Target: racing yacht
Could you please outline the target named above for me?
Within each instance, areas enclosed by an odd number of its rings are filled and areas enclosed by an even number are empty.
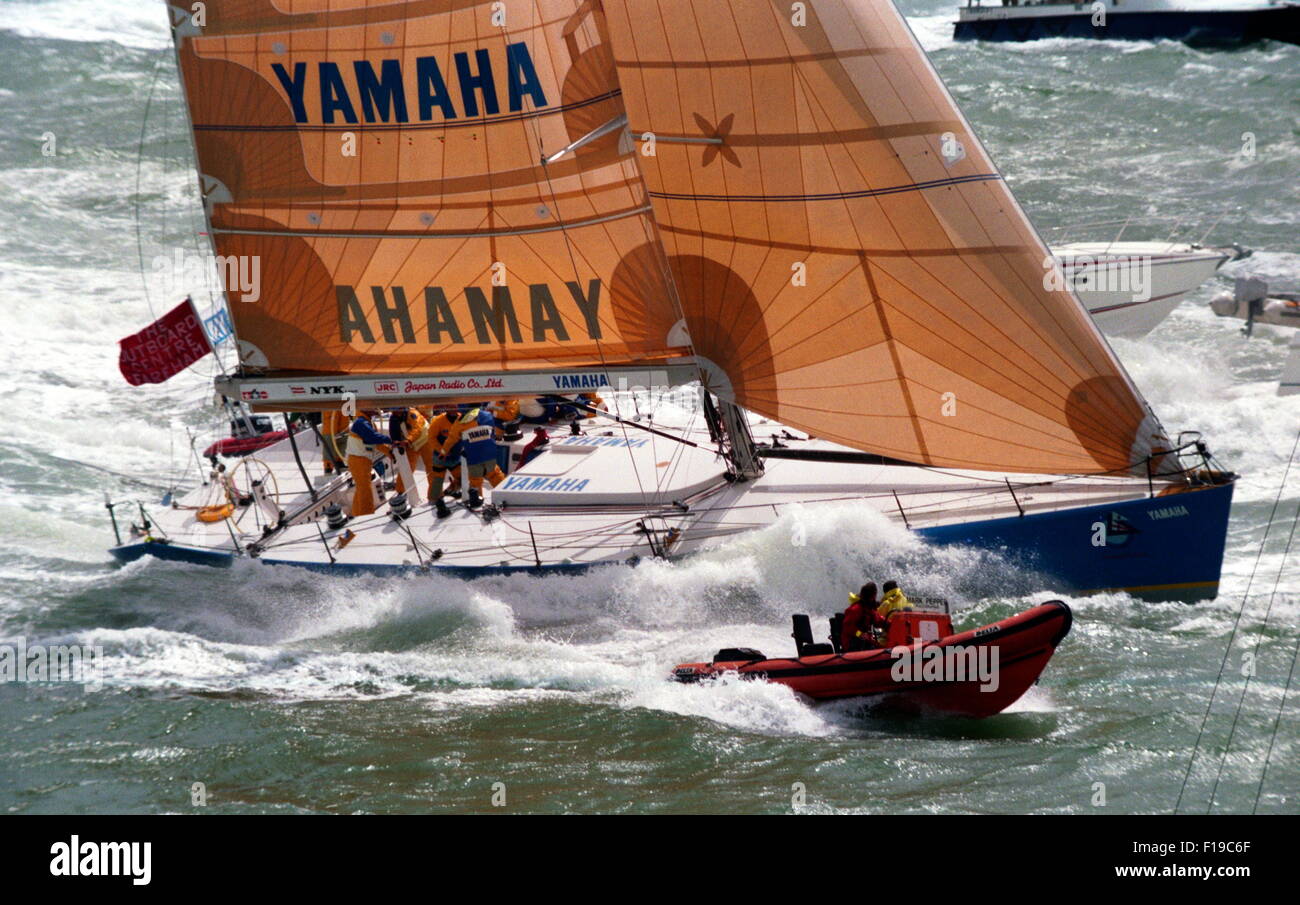
[[[1092,322],[892,3],[828,0],[796,12],[733,0],[592,3],[585,0],[284,5],[265,0],[211,0],[202,19],[177,6],[171,16],[211,240],[220,259],[257,258],[262,282],[254,302],[225,292],[241,363],[217,381],[218,393],[259,413],[331,412],[353,398],[362,409],[474,406],[495,400],[599,392],[615,404],[550,438],[543,453],[527,458],[503,437],[501,457],[509,472],[479,510],[462,503],[444,520],[418,492],[389,495],[385,474],[367,488],[323,469],[317,431],[296,431],[234,464],[217,460],[209,483],[165,504],[115,503],[119,560],[147,555],[220,564],[243,558],[328,572],[563,570],[690,554],[803,511],[872,510],[934,541],[979,546],[1065,590],[1121,589],[1149,597],[1210,597],[1217,591],[1234,480],[1194,433],[1171,439]],[[687,389],[698,394],[679,414],[636,419],[625,404]],[[357,492],[384,495],[379,512],[350,519],[348,501]]]

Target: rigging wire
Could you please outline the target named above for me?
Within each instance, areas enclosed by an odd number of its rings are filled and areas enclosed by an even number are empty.
[[[1266,632],[1269,620],[1295,536],[1297,524],[1300,519],[1300,507],[1298,505],[1296,515],[1292,521],[1286,545],[1279,563],[1268,605],[1252,651],[1252,666],[1257,665],[1259,650]],[[1209,809],[1213,808],[1215,797],[1230,750],[1235,733],[1254,671],[1254,668],[1246,674],[1241,695],[1237,705],[1224,751],[1211,792],[1209,802]]]
[[[1218,672],[1185,772],[1173,812],[1177,814],[1185,793],[1210,716],[1215,698],[1226,668],[1256,574],[1284,492],[1289,474],[1300,445],[1300,431],[1298,431],[1279,486],[1261,542],[1244,591],[1241,605],[1237,612]],[[1213,807],[1213,797],[1211,796],[1209,807]],[[1224,760],[1228,753],[1225,748]]]
[[[151,317],[156,322],[157,318],[150,295],[150,289],[145,267],[143,226],[141,218],[144,151],[148,129],[149,120],[161,72],[162,63],[170,49],[159,52],[155,63],[142,117],[137,149],[135,184],[133,203],[138,263],[144,298]],[[187,365],[186,370],[199,376],[204,376],[192,365]],[[166,153],[164,148],[163,160],[165,196]],[[164,236],[165,234],[165,206],[164,208]]]
[[[1252,654],[1252,665],[1257,664],[1259,651],[1266,631],[1269,619],[1296,533],[1297,523],[1300,523],[1300,507],[1298,505],[1296,515],[1292,521],[1286,545],[1276,574],[1273,588]],[[1253,669],[1246,677],[1220,766],[1210,798],[1210,807],[1212,808],[1219,781],[1230,750],[1233,738],[1253,674]],[[1256,811],[1263,785],[1268,763],[1279,726],[1282,711],[1279,707],[1279,714],[1270,735],[1269,746],[1252,810],[1252,815]],[[1295,661],[1294,654],[1286,686],[1289,690],[1290,678],[1294,671]],[[1281,704],[1285,705],[1286,691],[1284,690]]]
[[[1265,758],[1251,811],[1252,816],[1257,813],[1272,753],[1286,704],[1291,684],[1295,674],[1297,659],[1300,655],[1300,634],[1298,634],[1296,644],[1294,648],[1290,667],[1270,736]],[[1294,534],[1295,524],[1293,523],[1292,534]]]
[[[1258,663],[1258,652],[1267,628],[1269,618],[1295,534],[1296,521],[1300,519],[1300,509],[1298,509],[1290,530],[1286,546],[1279,565],[1270,599],[1252,651],[1252,666]],[[1244,704],[1254,670],[1245,675],[1245,682],[1235,710],[1229,733],[1212,788],[1207,809],[1207,814],[1213,809],[1216,793],[1230,752],[1231,746]]]
[[[145,265],[144,228],[142,213],[143,166],[150,119],[158,92],[163,63],[169,52],[174,56],[174,47],[158,52],[154,65],[141,123],[138,141],[133,206],[137,252],[137,262],[143,290],[143,296],[151,318],[156,321],[158,316],[152,303],[150,287]],[[163,199],[159,232],[165,241],[168,234],[167,219],[167,185],[173,172],[169,170],[170,155],[165,141],[162,150],[162,187]],[[189,462],[176,467],[174,430],[169,430],[169,461],[166,471],[176,470],[167,493],[174,493],[185,480]],[[195,364],[187,365],[186,370],[210,384],[218,372],[224,373],[225,369],[221,359],[220,351],[214,348],[205,374]],[[198,243],[198,231],[191,230],[190,239],[200,260],[204,257]],[[205,270],[205,290],[211,295],[211,273]],[[189,212],[190,224],[194,224],[194,211],[192,207]],[[164,120],[164,134],[170,125]],[[198,199],[201,206],[203,202],[201,190]]]

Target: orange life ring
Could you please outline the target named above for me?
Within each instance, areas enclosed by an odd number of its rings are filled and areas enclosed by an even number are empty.
[[[196,514],[196,518],[201,522],[210,523],[215,523],[226,519],[234,512],[234,506],[230,502],[225,504],[205,506],[199,509]]]

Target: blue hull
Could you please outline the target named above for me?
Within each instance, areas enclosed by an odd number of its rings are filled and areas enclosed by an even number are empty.
[[[1207,600],[1217,595],[1225,546],[1233,482],[1194,491],[1134,501],[920,530],[918,534],[935,543],[964,545],[996,552],[1018,567],[1042,574],[1054,590],[1078,594],[1119,589],[1148,600]]]
[[[1047,589],[1076,594],[1118,589],[1146,599],[1211,599],[1217,594],[1234,484],[1229,483],[1163,497],[925,529],[916,532],[933,543],[962,545],[994,552],[1012,565],[1042,576]],[[110,552],[123,563],[149,555],[164,559],[228,567],[235,557],[224,553],[153,542],[143,542],[115,547]],[[550,574],[580,573],[592,567],[584,565],[465,567],[435,564],[431,568],[443,574],[467,578],[515,572]],[[323,573],[357,575],[416,571],[412,566],[283,563],[263,558],[268,565],[292,565]]]
[[[109,552],[115,559],[124,564],[149,556],[164,560],[185,562],[218,567],[230,566],[235,558],[229,553],[175,545],[156,541],[141,541],[110,548]]]
[[[1093,27],[1089,10],[1023,18],[989,19],[978,21],[957,21],[953,34],[956,40],[1027,41],[1048,38],[1092,38],[1114,40],[1179,40],[1194,46],[1229,47],[1269,40],[1300,44],[1300,7],[1279,7],[1247,11],[1195,12],[1126,12],[1108,11],[1105,27]]]

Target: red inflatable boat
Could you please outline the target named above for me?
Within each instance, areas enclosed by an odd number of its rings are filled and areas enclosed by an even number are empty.
[[[203,452],[204,458],[211,458],[218,455],[230,457],[243,456],[262,449],[288,437],[287,430],[278,430],[252,436],[240,437],[228,437],[213,443]]]
[[[675,667],[672,678],[682,682],[696,682],[728,673],[784,685],[816,701],[861,697],[874,699],[881,709],[897,712],[987,717],[1003,711],[1034,684],[1072,624],[1072,612],[1064,602],[1051,601],[990,625],[954,634],[948,614],[931,612],[902,612],[892,617],[883,648],[843,653],[830,644],[813,644],[807,616],[795,616],[795,638],[801,655],[794,658],[768,658],[758,651],[742,648],[721,650],[711,663],[687,663]],[[839,636],[832,621],[832,638]]]

